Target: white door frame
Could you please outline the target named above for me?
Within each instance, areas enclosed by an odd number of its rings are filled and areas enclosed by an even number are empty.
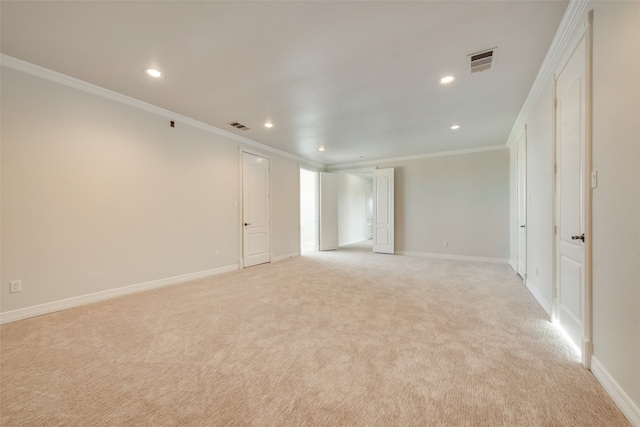
[[[243,193],[243,172],[244,167],[243,158],[243,154],[246,153],[265,158],[270,160],[270,156],[267,154],[240,146],[238,160],[239,163],[238,192],[238,265],[241,270],[245,268],[244,263],[244,216]],[[271,262],[270,237],[270,219],[267,225],[269,232],[269,262]],[[270,203],[268,203],[269,216],[270,218]],[[270,189],[269,191],[268,201],[270,198]],[[270,174],[270,169],[268,173]]]
[[[574,40],[568,46],[565,57],[556,71],[554,77],[554,101],[556,97],[557,89],[556,84],[558,77],[567,64],[580,41],[585,38],[586,59],[585,68],[585,128],[583,169],[584,173],[581,179],[584,180],[582,200],[582,206],[584,214],[584,231],[585,235],[584,248],[584,280],[583,287],[584,299],[582,308],[584,313],[583,335],[581,353],[581,362],[585,368],[590,369],[593,352],[593,316],[592,261],[592,252],[593,248],[592,235],[592,197],[591,172],[593,168],[592,163],[592,95],[593,33],[593,10],[589,10],[584,27],[574,36]],[[557,153],[557,102],[554,102],[554,117],[553,162],[554,167],[553,184],[553,280],[552,321],[557,322],[557,250],[558,242],[557,225],[558,221],[557,184]]]

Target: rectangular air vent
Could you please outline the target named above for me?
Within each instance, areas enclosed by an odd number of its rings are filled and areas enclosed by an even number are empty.
[[[250,128],[238,122],[232,122],[228,124],[230,125],[244,131],[249,130]]]
[[[470,63],[470,69],[471,73],[481,72],[489,69],[493,67],[496,58],[497,48],[493,48],[491,49],[475,53],[468,55]]]

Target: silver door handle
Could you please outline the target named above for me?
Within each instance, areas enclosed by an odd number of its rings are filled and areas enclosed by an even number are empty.
[[[573,240],[582,240],[583,243],[585,240],[585,235],[584,233],[581,235],[575,235],[570,238]]]
[[[526,226],[525,225],[521,225],[520,228],[525,228]]]
[[[252,225],[250,223],[246,223],[245,221],[244,225],[247,226]]]

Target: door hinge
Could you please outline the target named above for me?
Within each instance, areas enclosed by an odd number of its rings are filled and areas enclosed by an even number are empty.
[[[556,172],[557,174],[557,163],[555,163],[554,166],[553,170],[555,174]]]
[[[554,225],[554,235],[557,235],[557,225]]]

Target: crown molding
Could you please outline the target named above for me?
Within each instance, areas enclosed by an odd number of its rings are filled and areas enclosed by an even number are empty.
[[[386,163],[391,163],[437,157],[460,155],[499,150],[503,150],[509,148],[505,145],[496,145],[494,146],[490,146],[477,148],[456,150],[447,151],[409,156],[374,160],[358,162],[346,163],[327,165],[327,171],[336,171],[346,169],[358,168]]]
[[[243,145],[255,148],[295,160],[301,163],[318,168],[324,167],[324,165],[269,146],[211,125],[171,111],[122,94],[87,82],[16,58],[0,53],[0,65],[20,71],[47,80],[98,96],[126,105],[146,111],[229,139]]]
[[[570,48],[575,39],[574,33],[577,28],[585,23],[585,14],[589,1],[587,0],[571,0],[567,8],[550,46],[527,97],[513,126],[506,144],[510,146],[517,140],[516,138],[519,134],[519,128],[523,125],[522,121],[533,105],[535,104],[547,83],[555,78],[554,75],[558,67],[566,57],[568,48]]]

